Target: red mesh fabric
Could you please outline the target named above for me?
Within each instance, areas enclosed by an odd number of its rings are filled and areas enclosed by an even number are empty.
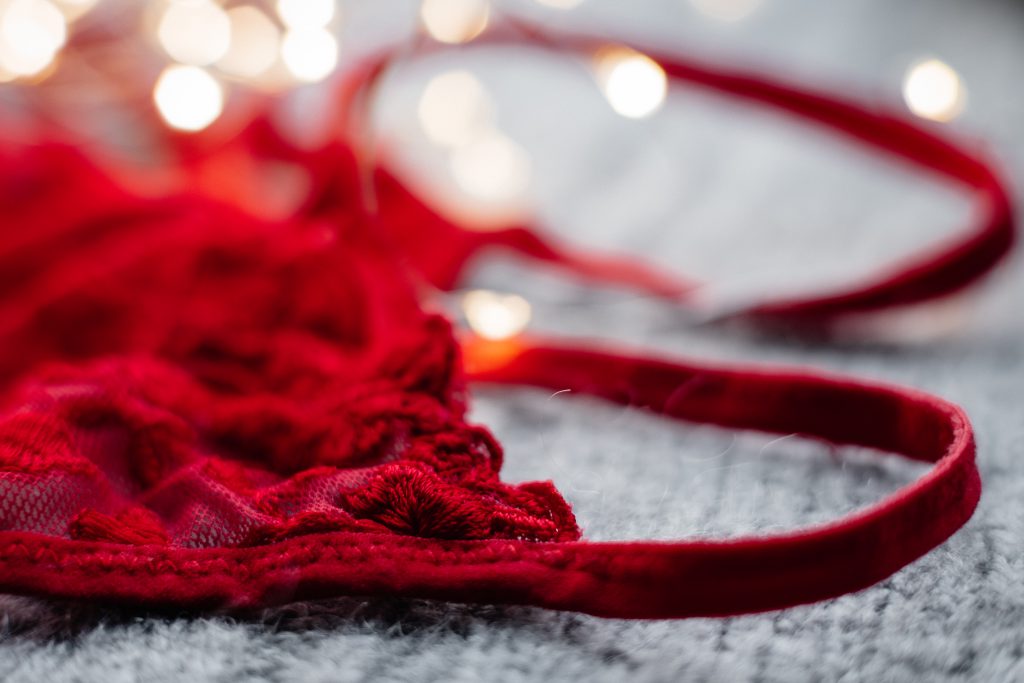
[[[330,211],[306,211],[311,218],[272,222],[190,192],[154,200],[127,194],[70,147],[51,146],[1,152],[0,206],[6,218],[0,245],[0,530],[36,532],[71,539],[198,548],[259,545],[321,531],[355,531],[449,539],[575,540],[580,536],[570,509],[548,482],[511,486],[500,482],[501,448],[485,429],[465,423],[464,384],[456,345],[446,320],[420,310],[409,275],[353,200],[356,175],[349,156],[338,154]]]

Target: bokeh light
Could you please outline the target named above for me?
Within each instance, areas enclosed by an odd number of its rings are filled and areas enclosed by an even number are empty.
[[[67,29],[64,16],[56,6],[46,0],[14,0],[0,6],[0,68],[15,77],[20,76],[31,76],[41,73],[52,63],[66,39]]]
[[[332,35],[324,28],[307,28],[287,31],[281,46],[281,55],[285,65],[291,74],[299,80],[307,82],[316,82],[324,79],[332,73],[338,62],[338,44]]]
[[[280,40],[280,33],[274,22],[258,8],[253,6],[240,6],[229,9],[228,14],[231,27],[229,48],[225,54],[217,63],[217,67],[229,74],[245,78],[254,78],[264,73],[274,65],[278,56]]]
[[[667,90],[667,80],[664,70],[655,62],[647,56],[627,48],[615,47],[600,51],[596,57],[595,64],[598,80],[607,99],[614,110],[621,115],[631,118],[643,118],[651,115],[661,107],[665,99]]]
[[[467,70],[455,70],[435,76],[427,85],[419,101],[418,110],[419,121],[427,137],[437,145],[456,146],[467,144],[490,128],[494,118],[494,105],[480,81]]]
[[[490,12],[488,0],[424,0],[420,12],[422,23],[427,32],[435,39],[441,42],[452,44],[467,42],[478,36],[487,26]]]
[[[524,331],[530,322],[532,311],[529,302],[520,296],[512,294],[504,294],[488,290],[472,290],[463,295],[462,306],[467,323],[474,333],[483,338],[494,341],[509,339],[518,335]]]
[[[160,44],[170,57],[182,63],[200,66],[211,64],[225,55],[230,46],[231,27],[228,15],[217,5],[207,0],[177,0],[165,9],[158,26],[157,34]]]
[[[221,85],[216,79],[202,68],[184,65],[175,65],[165,69],[157,80],[154,90],[154,100],[161,116],[173,128],[188,131],[197,131],[206,127],[216,120],[223,111],[224,95]]]
[[[950,121],[962,112],[966,101],[966,93],[959,76],[953,68],[938,59],[927,59],[916,63],[908,69],[903,82],[903,96],[908,107],[916,116],[942,122]]]
[[[529,155],[521,146],[500,132],[493,131],[481,138],[453,150],[450,157],[450,164],[452,176],[460,188],[472,197],[489,202],[509,201],[521,196],[529,186],[531,165]]]
[[[301,29],[324,28],[330,23],[334,16],[335,10],[335,0],[278,0],[276,7],[278,14],[285,26],[291,29]]]

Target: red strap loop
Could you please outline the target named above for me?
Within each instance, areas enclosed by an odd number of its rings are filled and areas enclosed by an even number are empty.
[[[994,268],[1012,247],[1015,239],[1013,214],[1008,191],[990,162],[961,143],[902,116],[745,72],[705,65],[670,54],[643,50],[676,82],[686,82],[797,115],[968,188],[978,203],[974,223],[958,237],[927,253],[921,253],[892,269],[842,291],[805,297],[765,301],[727,314],[733,316],[822,324],[842,316],[909,305],[951,294],[975,282]],[[655,270],[632,260],[592,254],[562,245],[527,225],[480,233],[452,226],[446,239],[418,239],[414,236],[398,235],[413,261],[435,285],[445,289],[455,287],[468,262],[487,250],[504,249],[537,261],[549,263],[588,280],[628,286],[679,302],[687,301],[695,282]],[[592,55],[610,43],[608,39],[558,32],[520,23],[480,36],[472,45],[527,45],[573,54]],[[388,51],[354,70],[341,89],[340,127],[350,135],[357,128],[357,105],[398,55]],[[452,48],[430,43],[423,51]],[[380,181],[386,186],[394,180],[381,173]]]
[[[502,351],[484,341],[466,348],[471,373],[479,381],[527,385],[590,394],[631,405],[639,405],[669,417],[730,427],[804,436],[887,451],[936,465],[927,475],[871,507],[827,525],[787,534],[719,541],[563,544],[572,560],[551,590],[558,606],[609,616],[666,617],[728,615],[772,609],[833,597],[868,586],[883,579],[941,543],[970,518],[980,495],[980,481],[974,462],[975,447],[970,424],[961,409],[936,397],[914,391],[807,372],[687,365],[625,355],[552,346],[528,346],[495,364],[492,356]],[[600,579],[575,573],[593,565],[606,572]]]

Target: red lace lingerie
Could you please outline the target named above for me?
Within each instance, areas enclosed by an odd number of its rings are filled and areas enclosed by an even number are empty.
[[[970,518],[980,491],[970,424],[959,407],[920,392],[812,372],[671,362],[633,354],[524,340],[498,345],[478,340],[458,345],[447,320],[420,308],[415,279],[451,289],[468,261],[501,248],[590,278],[630,286],[683,303],[690,285],[630,261],[567,250],[524,225],[487,233],[467,230],[434,213],[383,166],[368,170],[378,203],[371,211],[361,200],[367,169],[345,116],[337,140],[311,151],[294,147],[261,117],[228,143],[182,146],[181,172],[220,167],[217,183],[242,183],[231,159],[277,158],[303,164],[314,181],[300,211],[275,219],[212,195],[198,179],[192,189],[154,196],[128,188],[71,144],[5,144],[0,155],[0,432],[0,591],[186,609],[239,608],[343,594],[416,596],[467,602],[519,603],[619,617],[656,618],[732,614],[785,607],[858,590],[886,577],[942,542]],[[501,447],[484,427],[466,423],[467,363],[472,379],[589,393],[680,419],[855,444],[934,464],[926,475],[879,503],[835,522],[791,533],[717,541],[586,542],[563,496],[548,481],[511,485],[500,481]],[[654,53],[668,76],[789,112],[966,186],[978,200],[978,222],[958,239],[886,276],[835,295],[762,304],[734,315],[789,324],[825,325],[844,316],[912,304],[960,290],[991,269],[1010,247],[1014,235],[1007,192],[987,161],[923,126],[831,97]],[[391,57],[387,55],[351,72],[342,91],[347,113]],[[534,46],[588,52],[606,41],[531,33]]]

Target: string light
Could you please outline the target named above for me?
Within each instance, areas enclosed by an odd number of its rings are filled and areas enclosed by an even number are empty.
[[[278,15],[284,25],[290,29],[303,29],[324,28],[330,23],[334,16],[335,10],[334,0],[278,0],[276,7]]]
[[[720,21],[735,22],[746,18],[761,6],[761,0],[690,0],[693,7],[706,16]]]
[[[959,76],[953,68],[938,59],[927,59],[912,65],[906,74],[903,83],[903,97],[909,109],[918,116],[941,122],[950,121],[962,112],[966,101],[966,94]]]
[[[217,5],[207,0],[177,0],[166,9],[160,20],[157,31],[158,40],[169,56],[182,63],[200,66],[211,64],[225,55],[229,48],[231,33],[231,25],[227,14]]]
[[[466,293],[462,299],[462,307],[467,323],[474,333],[483,338],[494,341],[506,340],[516,336],[523,332],[529,324],[532,314],[530,303],[520,296],[512,294],[504,294],[488,290],[474,290]]]
[[[231,27],[229,48],[225,54],[217,63],[217,67],[229,74],[245,78],[254,78],[264,73],[276,62],[280,43],[280,34],[274,22],[255,6],[237,6],[227,12]]]
[[[15,77],[22,76],[34,76],[41,73],[50,65],[65,42],[67,30],[64,16],[58,8],[46,0],[13,0],[0,9],[0,68]]]
[[[523,148],[494,127],[494,104],[485,88],[473,74],[465,70],[454,70],[437,75],[426,85],[418,105],[418,114],[421,127],[428,138],[437,145],[450,148],[449,165],[453,180],[467,195],[492,205],[519,199],[528,187],[530,178],[530,158]]]
[[[450,157],[450,167],[454,180],[468,194],[485,201],[496,202],[512,200],[522,195],[529,185],[530,173],[530,159],[525,150],[515,142],[498,131],[492,132],[470,143],[453,150]]]
[[[292,29],[286,33],[281,48],[281,55],[285,65],[291,74],[301,81],[312,82],[323,80],[333,71],[337,64],[338,54],[338,44],[332,35],[323,28]]]
[[[480,81],[468,71],[458,70],[444,73],[434,77],[427,85],[419,101],[418,110],[419,121],[428,138],[436,144],[453,147],[467,144],[490,128],[493,122],[494,106]]]
[[[197,131],[206,127],[216,120],[222,112],[224,103],[224,95],[220,84],[216,79],[202,68],[184,65],[174,65],[165,69],[157,80],[154,90],[154,100],[160,114],[171,127],[187,131]]]
[[[427,32],[435,39],[441,42],[452,44],[469,42],[483,32],[489,22],[489,3],[485,0],[424,0],[420,10],[420,17]]]
[[[595,66],[599,82],[607,99],[614,110],[621,115],[631,118],[643,118],[652,114],[662,106],[667,92],[667,80],[664,70],[655,62],[647,56],[627,48],[613,47],[601,51],[596,55]]]

